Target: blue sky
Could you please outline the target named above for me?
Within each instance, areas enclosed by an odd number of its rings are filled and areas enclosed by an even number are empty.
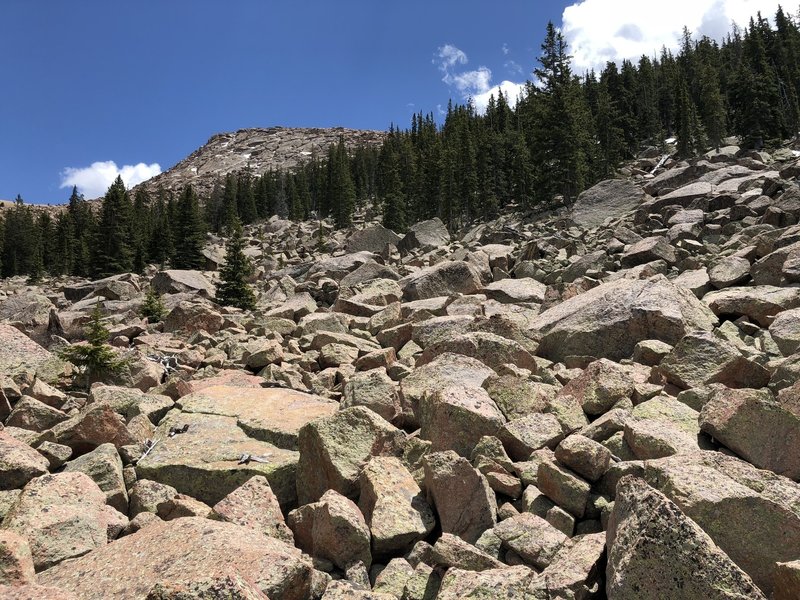
[[[548,19],[570,30],[584,63],[618,57],[632,49],[613,47],[613,35],[627,21],[617,16],[620,0],[559,1],[513,0],[491,3],[474,0],[385,2],[361,0],[270,1],[266,0],[102,0],[0,0],[0,199],[11,199],[19,193],[29,202],[65,202],[70,190],[59,186],[78,180],[87,189],[120,171],[131,182],[176,164],[215,133],[249,127],[294,126],[386,129],[392,123],[407,127],[412,111],[435,112],[449,100],[480,94],[505,81],[521,84],[531,73]],[[686,5],[732,5],[773,4],[756,0],[694,0]],[[607,33],[592,33],[599,21],[596,10],[610,23]],[[638,0],[632,6],[658,6],[658,1]],[[647,11],[643,11],[636,27],[648,25]],[[659,39],[645,27],[646,38]],[[668,43],[674,31],[665,32]]]

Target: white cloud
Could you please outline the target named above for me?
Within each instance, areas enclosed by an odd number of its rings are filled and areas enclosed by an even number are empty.
[[[504,43],[501,48],[502,51],[504,55],[508,55],[510,51],[510,49],[507,43]]]
[[[157,163],[148,164],[140,163],[133,165],[125,165],[120,168],[114,161],[93,162],[89,167],[79,168],[67,167],[62,171],[60,188],[68,188],[76,185],[79,191],[87,198],[96,198],[104,195],[117,176],[121,176],[124,183],[129,188],[149,179],[161,173],[161,166]]]
[[[663,46],[672,49],[678,48],[684,26],[688,27],[696,39],[704,35],[719,40],[729,32],[733,21],[744,27],[759,10],[764,17],[772,18],[782,0],[672,0],[668,3],[661,0],[583,0],[564,8],[562,31],[569,44],[569,51],[573,58],[573,69],[580,74],[589,69],[601,70],[608,61],[620,61],[627,58],[636,61],[643,55],[652,57],[659,54]]]
[[[437,52],[439,59],[439,68],[443,73],[442,81],[459,93],[464,101],[472,99],[478,112],[484,112],[492,95],[497,98],[500,92],[505,95],[512,106],[516,105],[517,100],[524,87],[524,83],[517,83],[506,80],[499,84],[492,85],[492,72],[488,67],[480,66],[476,69],[459,71],[453,68],[457,66],[465,65],[469,62],[466,54],[455,46],[448,44],[439,48]]]

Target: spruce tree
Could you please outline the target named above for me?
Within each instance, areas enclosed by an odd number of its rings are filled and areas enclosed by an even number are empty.
[[[130,271],[133,263],[133,254],[130,236],[131,204],[125,185],[119,175],[109,188],[103,199],[99,217],[93,241],[90,271],[94,278],[99,278]]]
[[[196,196],[191,185],[186,185],[176,206],[176,220],[174,224],[175,241],[174,246],[174,254],[171,264],[178,269],[202,269],[205,264],[205,258],[203,254],[206,227],[202,219]]]
[[[109,332],[103,323],[100,300],[98,299],[92,312],[90,321],[85,331],[86,343],[69,345],[59,352],[60,357],[78,367],[87,389],[95,382],[104,380],[104,378],[118,374],[126,365],[126,361],[119,358],[113,349],[108,343]]]
[[[233,306],[245,310],[254,310],[256,305],[255,293],[247,282],[247,278],[252,274],[253,268],[249,260],[244,253],[244,242],[241,225],[238,221],[229,231],[229,238],[226,244],[226,253],[225,260],[220,270],[221,281],[217,288],[216,302],[222,305]]]
[[[161,296],[155,288],[150,286],[146,293],[145,299],[140,310],[141,315],[150,323],[157,323],[163,319],[167,312]]]

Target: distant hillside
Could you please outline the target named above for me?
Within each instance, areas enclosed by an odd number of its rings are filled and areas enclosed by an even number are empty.
[[[255,128],[243,129],[230,133],[222,133],[212,136],[208,142],[169,170],[141,184],[151,192],[161,188],[176,192],[188,184],[192,184],[200,196],[210,194],[216,180],[231,172],[237,171],[249,166],[255,175],[260,175],[271,169],[289,169],[311,158],[315,153],[319,156],[324,156],[329,146],[343,136],[348,147],[353,148],[362,145],[381,145],[386,136],[386,132],[340,128],[296,128],[275,127],[265,129]]]

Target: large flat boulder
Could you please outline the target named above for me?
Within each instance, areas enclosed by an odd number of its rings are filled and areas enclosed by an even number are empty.
[[[381,253],[389,243],[396,246],[401,239],[401,237],[392,231],[378,224],[373,224],[361,230],[355,231],[346,242],[346,252],[351,253],[365,251],[376,253]]]
[[[40,583],[69,591],[84,600],[104,600],[108,598],[135,600],[146,598],[151,590],[159,584],[189,583],[210,578],[222,578],[234,573],[255,583],[256,587],[269,598],[285,600],[303,600],[310,597],[312,570],[311,562],[301,555],[300,551],[278,540],[264,536],[250,529],[233,524],[192,517],[165,522],[155,522],[134,535],[125,537],[84,557],[55,567],[40,575]]]
[[[266,442],[251,438],[238,426],[236,417],[197,413],[184,413],[174,409],[161,421],[153,439],[159,440],[154,449],[137,463],[136,470],[139,479],[148,479],[174,487],[178,491],[213,506],[256,474],[265,476],[281,505],[291,505],[296,499],[294,478],[299,457],[297,452],[280,448]],[[182,429],[187,427],[185,432],[169,435],[171,429]]]
[[[418,250],[425,252],[447,245],[450,241],[450,236],[443,222],[438,217],[425,221],[419,222],[411,226],[406,234],[397,245],[398,249],[403,253],[407,253],[413,250]]]
[[[602,181],[581,193],[576,200],[572,208],[572,218],[575,223],[585,228],[599,227],[607,219],[620,217],[636,209],[647,196],[639,186],[624,180],[612,179]]]
[[[617,485],[617,495],[607,531],[608,563],[606,574],[606,593],[609,598],[638,600],[648,598],[668,598],[676,600],[692,600],[701,598],[719,600],[723,599],[736,600],[766,598],[743,571],[726,555],[698,525],[680,511],[678,506],[642,480],[631,476],[624,476]]]
[[[591,356],[616,360],[630,357],[636,344],[644,340],[655,339],[674,345],[689,331],[698,330],[710,331],[716,323],[716,316],[688,290],[675,286],[661,275],[645,280],[620,279],[605,283],[565,301],[544,312],[535,319],[532,330],[541,336],[539,354],[551,360],[562,360],[568,356]]]
[[[766,595],[772,594],[777,562],[795,561],[800,543],[800,485],[786,478],[767,471],[760,470],[741,460],[715,452],[699,452],[694,454],[674,456],[644,462],[644,479],[674,502],[684,514],[700,526],[712,539],[742,570],[746,572]]]
[[[2,527],[14,531],[27,539],[32,553],[35,568],[39,572],[67,559],[78,557],[104,545],[117,537],[128,522],[125,516],[106,504],[106,494],[85,473],[71,472],[42,476],[28,483],[3,520]]]
[[[444,261],[433,266],[424,268],[400,280],[399,284],[403,290],[404,299],[410,301],[421,300],[459,293],[467,295],[476,293],[482,286],[480,275],[474,266],[464,261]]]
[[[22,371],[29,371],[34,372],[41,366],[50,361],[54,360],[54,356],[47,350],[16,328],[6,323],[0,323],[0,339],[2,343],[0,347],[0,373],[10,376]]]
[[[200,295],[209,298],[215,297],[216,289],[211,283],[200,271],[192,270],[181,270],[173,269],[158,272],[151,280],[150,285],[158,292],[164,294],[171,294],[187,292],[196,292]]]
[[[702,299],[717,316],[737,318],[744,316],[762,327],[769,327],[776,315],[783,311],[800,307],[800,288],[784,288],[766,285],[759,286],[732,287],[706,294]]]
[[[238,426],[251,438],[272,444],[278,447],[291,450],[297,450],[297,442],[300,428],[312,420],[334,414],[338,408],[338,404],[317,396],[282,388],[256,388],[220,385],[206,388],[183,397],[178,402],[183,412],[216,415],[236,418]]]
[[[48,473],[49,461],[33,448],[0,430],[0,490],[7,490],[21,488],[32,479]]]

